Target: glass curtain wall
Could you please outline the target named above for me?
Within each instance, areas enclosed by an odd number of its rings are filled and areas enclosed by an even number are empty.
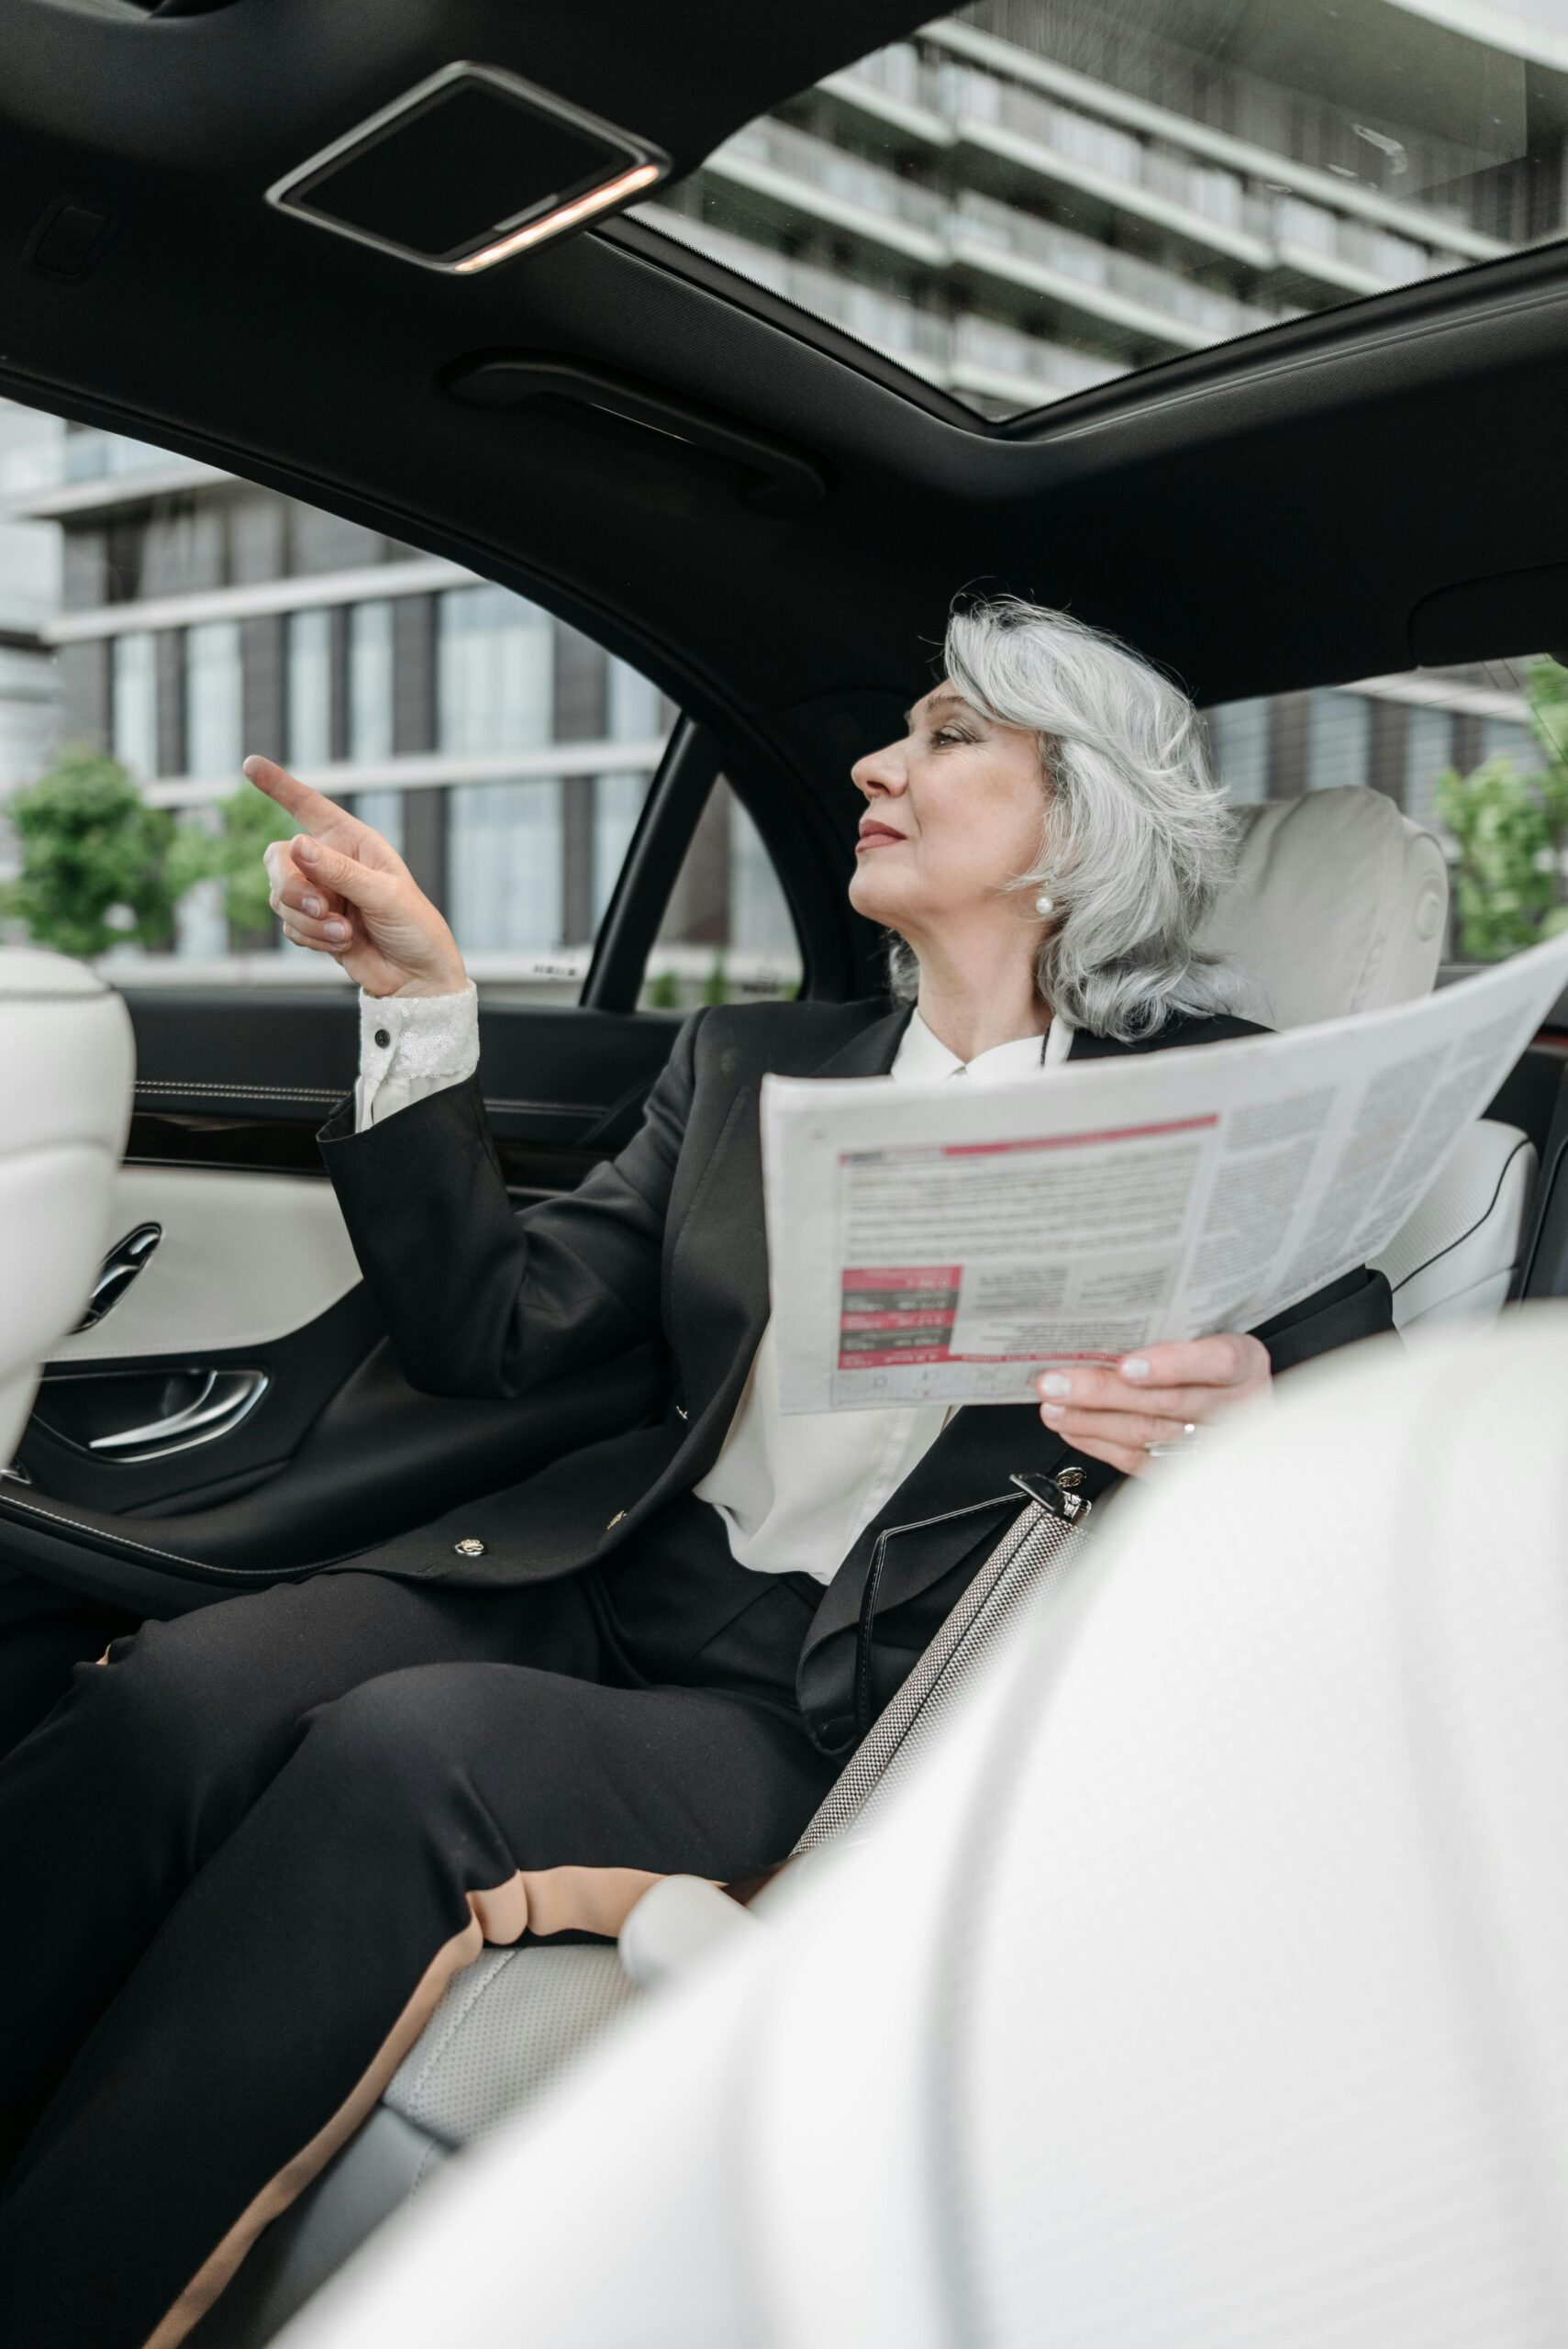
[[[114,756],[142,784],[158,774],[158,751],[154,639],[150,632],[135,632],[114,640],[112,650],[112,740]]]
[[[546,774],[456,783],[448,793],[448,917],[464,951],[547,951],[562,945],[563,854],[562,805],[560,780]],[[440,751],[477,758],[545,751],[553,740],[553,627],[546,612],[496,585],[450,590],[439,599],[437,660],[438,741]]]
[[[393,688],[394,661],[394,623],[391,599],[378,599],[349,607],[347,620],[347,685],[348,756],[354,763],[380,763],[392,758],[394,748]],[[352,799],[352,811],[401,851],[404,832],[402,792],[395,788],[381,788],[358,793]]]
[[[289,761],[295,769],[322,767],[330,763],[332,754],[331,626],[329,614],[322,608],[293,612],[287,621],[287,734]]]

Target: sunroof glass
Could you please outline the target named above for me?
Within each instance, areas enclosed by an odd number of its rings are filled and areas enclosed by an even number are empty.
[[[639,208],[640,217],[854,336],[987,417],[1009,417],[1160,362],[1568,234],[1568,0],[984,0],[840,71],[737,133],[696,173]]]

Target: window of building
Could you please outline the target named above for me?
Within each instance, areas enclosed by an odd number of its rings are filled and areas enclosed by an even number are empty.
[[[155,645],[151,633],[139,631],[112,640],[112,745],[114,755],[138,781],[146,782],[159,774]]]
[[[394,608],[391,600],[383,598],[350,606],[347,617],[347,753],[350,763],[373,766],[391,759],[394,752]],[[401,789],[383,786],[352,794],[351,811],[400,851],[404,844],[404,802]]]
[[[1269,797],[1271,701],[1256,697],[1217,707],[1207,713],[1215,774],[1230,800],[1238,805],[1254,802]]]
[[[1362,696],[1329,689],[1313,692],[1310,703],[1307,781],[1309,790],[1364,785],[1368,783],[1372,704]]]
[[[238,781],[238,767],[244,750],[242,740],[242,680],[239,623],[235,620],[219,620],[195,626],[185,630],[185,767],[192,776],[227,778],[230,789]]]
[[[1350,41],[1338,11],[1282,10],[1193,7],[1188,0],[973,0],[736,131],[693,173],[636,208],[649,225],[811,312],[985,415],[1014,415],[1105,378],[1568,234],[1568,85],[1557,31],[1518,12],[1473,7],[1436,34],[1419,0],[1379,11],[1376,39]],[[1007,355],[975,356],[974,314],[1015,340]],[[1064,351],[1102,373],[1075,375],[1050,357]]]
[[[287,622],[287,728],[288,759],[295,769],[327,766],[332,755],[331,619],[326,609],[309,609],[290,614]]]
[[[545,611],[496,585],[450,590],[439,598],[438,624],[438,740],[441,751],[465,753],[515,752],[547,746],[552,738],[552,624]]]
[[[1438,830],[1437,790],[1440,778],[1454,762],[1453,722],[1448,709],[1418,703],[1407,707],[1404,713],[1405,750],[1402,784],[1403,811],[1424,829]]]
[[[348,758],[354,763],[373,763],[390,759],[393,750],[393,611],[390,600],[381,599],[350,606],[348,612]]]

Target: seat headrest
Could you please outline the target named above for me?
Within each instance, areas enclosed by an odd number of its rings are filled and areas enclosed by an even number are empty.
[[[1434,984],[1445,930],[1448,894],[1447,865],[1439,841],[1401,815],[1392,799],[1360,786],[1343,786],[1240,809],[1241,831],[1235,878],[1206,929],[1203,942],[1249,974],[1261,991],[1256,1015],[1284,1030],[1423,996]]]

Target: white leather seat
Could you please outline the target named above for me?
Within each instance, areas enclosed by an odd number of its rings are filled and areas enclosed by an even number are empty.
[[[1396,1326],[1403,1332],[1424,1331],[1457,1319],[1495,1314],[1507,1301],[1540,1162],[1535,1145],[1518,1127],[1482,1119],[1464,1136],[1444,1173],[1377,1262],[1392,1286]]]
[[[1242,808],[1235,879],[1212,917],[1203,941],[1255,978],[1262,989],[1256,1015],[1282,1030],[1384,1008],[1428,994],[1435,980],[1443,943],[1449,892],[1446,863],[1438,841],[1405,818],[1387,796],[1355,785]]]
[[[717,2349],[764,2338],[775,2349],[1011,2349],[1060,2339],[1080,2349],[1538,2349],[1568,2337],[1561,2214],[1568,2201],[1568,1587],[1562,1575],[1568,1308],[1540,1307],[1412,1353],[1373,1343],[1302,1373],[1277,1408],[1120,1502],[1057,1604],[1019,1619],[995,1665],[850,1854],[830,1848],[762,1897],[758,1931],[639,2010],[549,2101],[447,2180],[397,2232],[337,2280],[286,2335],[287,2349],[395,2349],[435,2339],[547,2340],[553,2349]]]
[[[1205,940],[1257,981],[1256,1016],[1285,1029],[1387,1007],[1425,995],[1435,982],[1446,924],[1449,876],[1440,846],[1381,795],[1351,785],[1243,809],[1235,883],[1217,910]],[[1394,1291],[1395,1323],[1403,1331],[1495,1311],[1506,1301],[1518,1263],[1538,1163],[1534,1145],[1515,1127],[1482,1120],[1380,1261]]]
[[[81,963],[37,949],[0,949],[0,1467],[9,1460],[30,1408],[39,1365],[79,1319],[106,1245],[112,1180],[123,1151],[131,1105],[135,1044],[123,1000]]]

